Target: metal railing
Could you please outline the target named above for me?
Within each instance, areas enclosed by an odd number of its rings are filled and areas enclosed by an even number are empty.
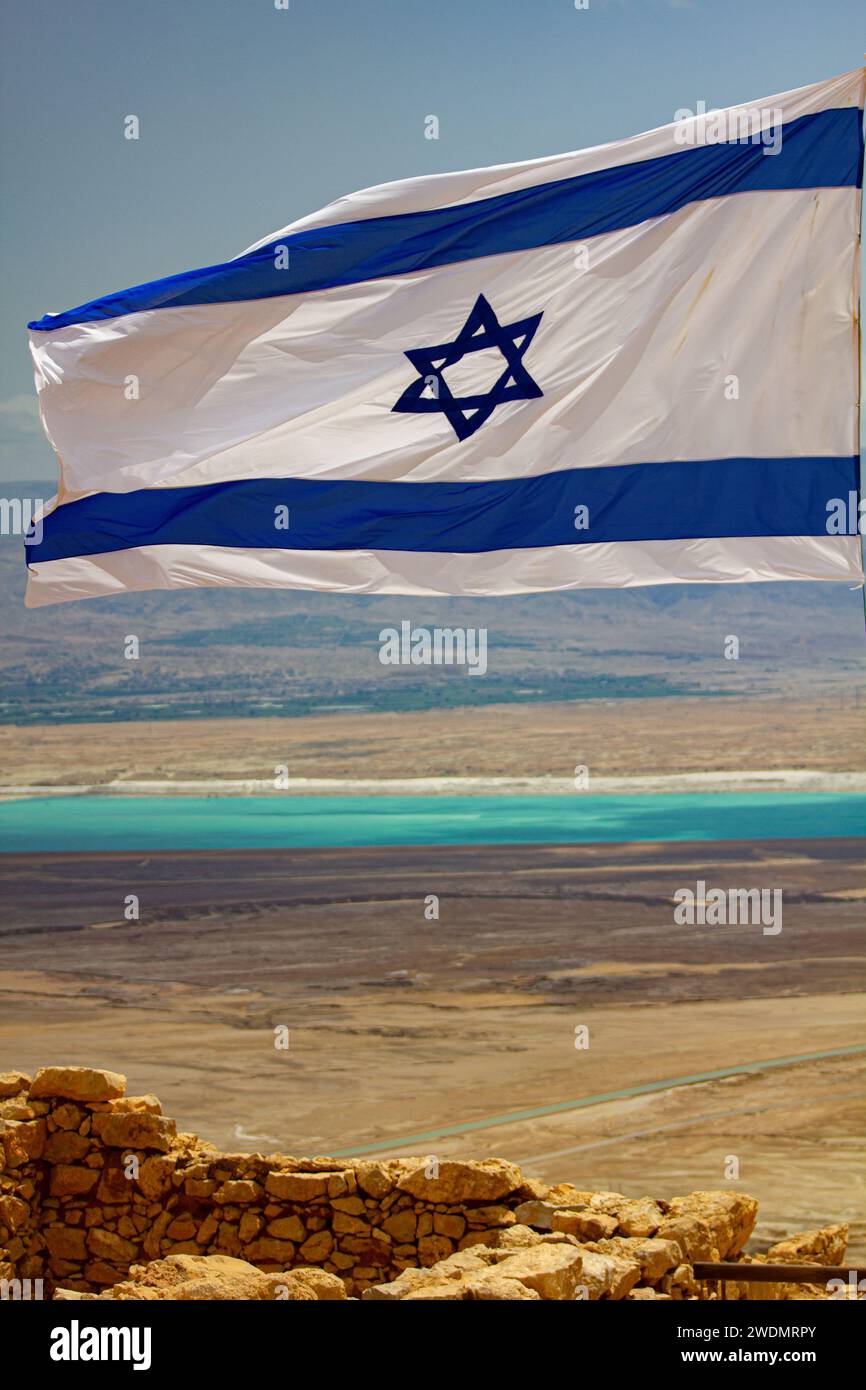
[[[693,1264],[694,1278],[699,1281],[714,1281],[720,1284],[721,1298],[726,1298],[726,1282],[784,1283],[826,1285],[832,1280],[840,1281],[856,1292],[861,1280],[866,1280],[866,1266],[846,1265],[799,1264],[719,1262],[698,1261]]]

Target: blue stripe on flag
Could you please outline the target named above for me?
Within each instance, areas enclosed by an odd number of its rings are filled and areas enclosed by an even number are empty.
[[[353,480],[249,479],[193,487],[145,489],[124,494],[101,493],[61,506],[44,519],[42,543],[26,547],[29,563],[163,544],[306,550],[387,550],[417,552],[462,553],[599,542],[693,538],[827,534],[828,500],[857,491],[859,459],[854,457],[744,458],[583,468],[509,480],[413,483]],[[575,507],[589,508],[589,527],[575,529]],[[276,529],[275,508],[288,507],[288,529]]]
[[[235,260],[140,285],[29,323],[30,329],[46,331],[152,309],[250,300],[320,290],[505,253],[581,240],[674,212],[692,202],[745,192],[861,185],[862,172],[862,110],[844,107],[807,115],[783,125],[780,151],[769,155],[761,144],[731,143],[700,146],[632,164],[614,167],[469,203],[306,230],[279,239]],[[275,264],[275,246],[287,246],[289,265],[279,270]]]

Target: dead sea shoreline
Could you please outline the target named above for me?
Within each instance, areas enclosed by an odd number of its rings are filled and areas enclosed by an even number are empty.
[[[747,771],[722,771],[632,776],[606,776],[579,778],[531,777],[312,778],[290,776],[279,786],[274,778],[221,779],[204,777],[185,779],[132,779],[90,784],[58,783],[43,785],[0,786],[0,800],[50,796],[206,796],[283,795],[294,792],[299,795],[486,795],[565,795],[569,794],[616,795],[655,795],[693,793],[829,792],[866,792],[866,771],[823,772],[794,769]]]

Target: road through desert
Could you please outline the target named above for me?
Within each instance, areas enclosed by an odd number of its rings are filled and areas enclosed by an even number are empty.
[[[862,1137],[866,1098],[862,1051],[762,1069],[761,1061],[849,1049],[863,1044],[864,998],[858,974],[862,953],[863,841],[837,839],[740,843],[259,852],[140,855],[5,855],[0,1040],[3,1054],[27,1070],[53,1059],[111,1066],[128,1075],[131,1090],[155,1091],[180,1125],[229,1150],[328,1154],[370,1149],[475,1156],[502,1152],[544,1178],[640,1195],[720,1186],[736,1161],[740,1187],[761,1199],[760,1242],[811,1224],[851,1220],[854,1252],[863,1247]],[[785,892],[784,930],[775,937],[753,927],[679,927],[673,921],[673,893],[700,878],[712,883],[778,882]],[[508,1122],[510,1115],[690,1075],[749,1066],[728,1076]],[[141,921],[126,921],[117,908],[127,890],[140,895]],[[430,893],[439,897],[439,920],[424,916]],[[274,1047],[280,1029],[288,1029],[289,1049]],[[405,1136],[438,1134],[407,1146]]]

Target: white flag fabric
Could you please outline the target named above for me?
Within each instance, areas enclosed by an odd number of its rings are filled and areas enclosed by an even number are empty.
[[[119,292],[29,325],[43,423],[58,456],[62,484],[27,546],[29,606],[128,590],[205,586],[272,586],[343,592],[481,595],[670,582],[805,579],[863,581],[859,536],[858,272],[864,75],[862,70],[747,105],[698,115],[629,139],[557,157],[385,184],[343,198],[228,261]]]

